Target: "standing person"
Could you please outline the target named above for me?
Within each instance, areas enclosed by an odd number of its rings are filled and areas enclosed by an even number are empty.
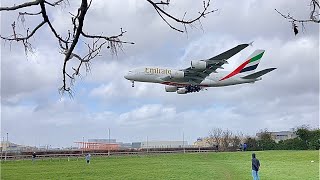
[[[247,147],[247,144],[245,142],[243,145],[243,151],[246,151]]]
[[[34,163],[35,162],[36,154],[37,153],[33,152],[32,157],[32,163]]]
[[[252,174],[253,180],[260,180],[258,172],[260,167],[260,163],[258,159],[257,160],[256,156],[254,152],[252,155]]]
[[[90,160],[91,154],[89,152],[86,156],[86,160],[87,164],[90,164]]]

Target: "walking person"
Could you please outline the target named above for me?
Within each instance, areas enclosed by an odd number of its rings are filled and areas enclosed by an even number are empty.
[[[247,144],[245,142],[243,145],[243,151],[246,151],[247,149]]]
[[[89,152],[86,156],[86,160],[87,164],[91,164],[90,163],[91,154]]]
[[[32,163],[34,163],[35,162],[36,154],[37,153],[33,152],[32,157]]]
[[[258,172],[259,172],[260,164],[259,160],[256,158],[256,154],[254,152],[252,155],[252,174],[253,180],[260,180]]]

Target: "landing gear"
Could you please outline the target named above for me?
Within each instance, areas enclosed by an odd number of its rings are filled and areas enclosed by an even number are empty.
[[[134,81],[132,81],[132,87],[134,87]]]
[[[190,86],[186,86],[187,93],[194,92],[199,92],[201,89],[202,88],[196,85],[188,85]]]

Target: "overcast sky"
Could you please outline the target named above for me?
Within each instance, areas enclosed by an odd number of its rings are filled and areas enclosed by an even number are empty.
[[[103,49],[102,56],[92,60],[92,72],[77,81],[74,87],[74,99],[60,95],[57,90],[62,84],[62,70],[63,56],[59,54],[58,45],[47,26],[40,29],[31,41],[35,50],[34,54],[25,55],[23,46],[19,43],[8,44],[1,40],[1,138],[9,132],[9,140],[15,143],[27,145],[76,146],[73,142],[93,138],[108,138],[108,128],[111,128],[111,137],[123,142],[145,141],[147,136],[149,140],[182,140],[182,133],[190,145],[199,137],[207,136],[210,129],[217,127],[251,135],[265,128],[271,131],[287,130],[305,124],[311,127],[319,127],[319,24],[306,24],[304,32],[294,35],[288,22],[275,12],[275,8],[286,14],[289,12],[297,18],[306,18],[309,14],[309,0],[248,0],[244,1],[232,0],[228,1],[218,0],[212,2],[211,8],[219,10],[202,20],[202,27],[197,23],[194,28],[188,28],[188,35],[177,32],[169,28],[146,1],[138,0],[94,0],[87,14],[84,27],[85,31],[94,34],[114,35],[119,33],[121,27],[127,31],[122,40],[133,41],[136,45],[124,45],[124,51],[119,53],[117,57],[111,55],[107,49]],[[245,60],[255,49],[266,49],[258,69],[276,67],[276,70],[264,76],[263,80],[255,83],[227,87],[211,88],[207,91],[183,95],[165,92],[163,84],[137,83],[133,89],[130,82],[122,77],[127,71],[136,67],[151,65],[169,67],[180,69],[189,67],[190,61],[212,57],[239,44],[254,41],[253,47],[249,47],[230,59],[228,65],[224,65],[226,70],[232,70]],[[64,34],[71,25],[68,12],[75,13],[80,1],[70,0],[70,5],[63,8],[48,9],[50,18],[59,33]],[[185,0],[171,0],[171,6],[165,9],[181,18],[186,10],[189,18],[194,17],[201,9],[203,1]],[[11,24],[17,17],[17,13],[1,12],[1,36],[12,34]],[[41,18],[27,17],[25,27],[33,27],[40,22]],[[1,6],[17,3],[22,1],[4,1]],[[24,25],[18,24],[22,34]],[[76,51],[81,52],[82,48],[80,44]],[[36,12],[38,8],[29,10]]]

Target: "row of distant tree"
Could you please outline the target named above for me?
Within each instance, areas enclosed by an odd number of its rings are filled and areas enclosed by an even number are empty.
[[[244,136],[241,132],[235,133],[227,129],[228,130],[224,130],[220,128],[214,128],[209,132],[209,135],[206,139],[207,143],[211,146],[213,147],[217,147],[219,150],[220,151],[234,151],[240,148],[240,144],[241,144],[244,138]]]
[[[303,126],[296,129],[295,132],[297,136],[296,138],[284,140],[280,140],[277,144],[272,138],[271,135],[268,131],[262,132],[260,138],[258,139],[253,138],[249,137],[245,140],[247,144],[248,148],[248,150],[319,150],[320,142],[320,129],[311,129],[307,127]]]
[[[302,127],[295,128],[294,131],[297,137],[290,139],[285,140],[281,140],[277,142],[273,139],[271,134],[268,130],[264,130],[260,132],[259,138],[255,137],[248,136],[244,136],[242,132],[234,133],[229,130],[224,130],[220,128],[214,128],[210,131],[206,142],[212,146],[219,146],[219,151],[230,151],[241,150],[243,146],[242,146],[245,142],[247,145],[247,150],[257,151],[258,150],[319,150],[320,144],[320,128],[314,129],[310,128],[307,126],[300,126]]]

